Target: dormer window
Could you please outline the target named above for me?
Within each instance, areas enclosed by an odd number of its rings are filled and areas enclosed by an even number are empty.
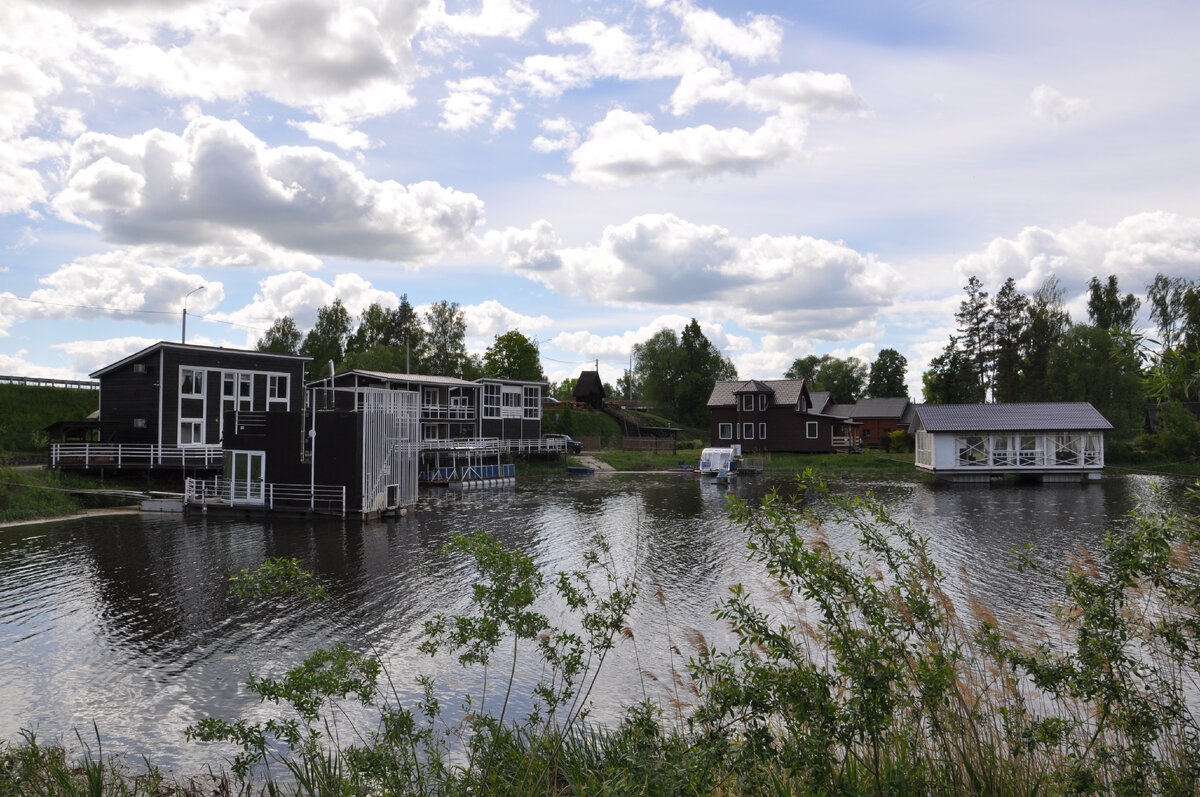
[[[754,411],[754,396],[748,394],[742,396],[742,407],[744,411]]]
[[[759,411],[766,411],[768,404],[768,398],[766,394],[759,394]]]

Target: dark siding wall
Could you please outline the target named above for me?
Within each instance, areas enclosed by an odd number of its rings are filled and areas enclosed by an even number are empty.
[[[770,407],[766,411],[740,412],[732,408],[716,408],[711,411],[710,435],[712,446],[743,445],[743,453],[770,452],[807,453],[823,453],[832,451],[832,440],[833,420],[819,416],[799,414],[789,407]],[[737,435],[741,423],[755,423],[755,440],[743,440]],[[735,423],[735,437],[731,440],[722,440],[718,435],[720,423]],[[814,420],[818,425],[818,436],[814,439],[806,436],[806,424]],[[768,436],[765,441],[758,439],[759,424],[764,422],[768,425]]]
[[[528,440],[539,439],[541,434],[541,420],[521,419],[484,419],[481,423],[482,427],[481,432],[482,437],[493,437],[508,440]]]
[[[347,499],[350,510],[359,509],[358,505],[362,491],[361,417],[358,413],[338,412],[321,412],[316,415],[316,432],[314,458],[314,479],[318,485],[344,485],[347,489]]]
[[[105,423],[103,428],[104,442],[111,442],[131,444],[148,444],[157,442],[159,386],[160,380],[158,351],[154,352],[101,377],[100,409],[101,418]],[[139,418],[145,420],[145,428],[134,428],[134,421]],[[136,373],[135,365],[145,366],[145,373]]]
[[[225,418],[226,435],[222,445],[225,450],[266,451],[265,478],[267,482],[282,484],[308,484],[310,480],[310,466],[302,461],[303,412],[287,412],[255,413],[253,417],[262,419],[262,424],[237,424],[238,412],[227,412]]]

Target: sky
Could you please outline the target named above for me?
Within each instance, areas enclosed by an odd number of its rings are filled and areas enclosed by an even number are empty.
[[[992,292],[1009,276],[1027,293],[1056,276],[1075,320],[1086,321],[1085,288],[1091,276],[1117,275],[1123,290],[1142,295],[1156,273],[1200,279],[1200,5],[1194,2],[789,0],[626,0],[284,0],[233,2],[174,0],[7,0],[0,4],[0,375],[78,378],[159,340],[179,341],[186,301],[188,343],[247,348],[282,314],[307,331],[320,307],[339,297],[354,316],[370,304],[458,302],[468,321],[468,349],[481,354],[497,336],[515,328],[538,343],[545,372],[555,382],[595,367],[613,385],[628,365],[632,348],[665,327],[679,331],[693,318],[744,378],[779,378],[795,359],[814,353],[871,360],[885,347],[907,357],[909,390],[918,397],[921,373],[946,344],[968,275],[977,275]]]

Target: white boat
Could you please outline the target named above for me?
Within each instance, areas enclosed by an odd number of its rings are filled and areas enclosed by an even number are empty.
[[[736,445],[729,447],[716,447],[703,449],[700,460],[699,471],[702,476],[716,477],[723,472],[728,475],[736,473],[741,457],[741,445]]]

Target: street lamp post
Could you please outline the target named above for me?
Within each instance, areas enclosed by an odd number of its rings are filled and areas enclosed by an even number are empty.
[[[182,327],[181,334],[181,344],[186,344],[186,330],[187,308],[187,301],[190,296],[199,291],[203,290],[207,286],[202,285],[186,293],[183,302]]]

